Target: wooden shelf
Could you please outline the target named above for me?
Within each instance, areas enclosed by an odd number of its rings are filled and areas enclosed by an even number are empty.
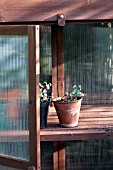
[[[42,129],[40,133],[41,139],[41,141],[61,141],[80,140],[98,139],[107,138],[113,138],[113,106],[106,105],[101,106],[95,105],[82,105],[80,115],[79,123],[77,127],[71,128],[66,128],[60,127],[56,113],[54,109],[55,108],[50,109],[50,114],[48,120],[48,126],[46,129]]]
[[[71,128],[64,128],[59,125],[59,123],[56,112],[55,113],[54,107],[49,109],[51,110],[50,111],[48,119],[48,124],[47,128],[43,129],[40,130],[40,135],[41,141],[62,141],[81,140],[97,139],[108,138],[113,138],[113,106],[108,105],[108,106],[102,105],[104,106],[92,105],[82,105],[80,115],[79,123],[77,127]],[[25,142],[29,141],[29,131],[24,131],[1,131],[0,134],[0,142],[10,142],[25,141]]]

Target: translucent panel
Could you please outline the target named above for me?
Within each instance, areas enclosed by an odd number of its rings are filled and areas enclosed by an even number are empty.
[[[20,148],[24,151],[23,146],[24,145],[28,150],[28,146],[21,143],[19,146],[18,142],[19,139],[19,142],[27,141],[28,138],[23,135],[22,135],[25,130],[28,130],[28,77],[28,37],[26,36],[8,36],[2,35],[4,36],[0,36],[0,135],[1,133],[0,140],[0,154],[4,154],[13,156],[17,157],[26,158],[24,154],[22,155],[17,152],[20,152]],[[3,134],[7,136],[3,138],[2,139]],[[17,137],[18,133],[19,131],[20,136]],[[6,143],[10,141],[12,143]],[[20,147],[21,144],[22,145],[22,147]]]
[[[75,170],[73,169],[82,170],[112,170],[113,168],[113,140],[111,139],[102,139],[97,140],[81,141],[76,141],[65,142],[65,146],[66,150],[65,149],[66,160],[65,158],[66,166],[66,170]]]
[[[49,26],[40,26],[40,81],[42,82],[46,81],[48,82],[52,82],[52,63],[51,48],[51,27]]]
[[[0,165],[0,170],[20,170],[18,169],[13,168]]]
[[[53,170],[53,142],[41,142],[41,169],[44,170]]]
[[[11,156],[20,158],[28,160],[29,158],[29,153],[28,146],[29,148],[29,143],[24,141],[25,142],[0,142],[0,153],[3,152],[5,156],[6,155],[10,155]]]
[[[74,84],[80,84],[86,94],[86,96],[83,101],[86,104],[112,104],[113,102],[113,29],[111,24],[110,23],[106,24],[89,24],[67,25],[64,29],[64,39],[65,61],[65,90],[69,92],[71,91]]]

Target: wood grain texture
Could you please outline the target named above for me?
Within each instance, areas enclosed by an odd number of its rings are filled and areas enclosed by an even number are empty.
[[[58,142],[59,146],[59,170],[65,170],[65,146],[63,141],[59,141],[61,142]]]
[[[51,110],[51,114],[49,116],[48,123],[48,127],[45,129],[41,130],[40,135],[41,133],[41,141],[60,141],[83,140],[87,140],[92,139],[90,140],[96,139],[109,138],[113,138],[113,106],[108,106],[86,105],[82,105],[79,122],[78,126],[74,128],[63,128],[59,126],[59,122],[55,111],[53,107]]]
[[[58,167],[59,160],[57,159],[59,159],[58,155],[59,157],[58,148],[58,142],[53,142],[53,170],[59,170],[59,165]]]
[[[63,27],[58,27],[58,40],[57,38],[58,45],[58,49],[57,53],[58,51],[57,56],[57,79],[58,83],[57,81],[58,85],[58,96],[60,97],[64,96],[64,52],[63,37]]]
[[[58,14],[62,14],[62,13],[66,15],[66,19],[67,21],[72,20],[81,20],[100,19],[112,19],[113,17],[113,1],[109,0],[105,1],[101,0],[61,0],[63,1],[55,0],[29,0],[31,1],[27,0],[22,1],[18,0],[1,0],[0,3],[0,21],[3,22],[18,22],[37,21],[44,21],[42,22],[49,21],[57,21]]]
[[[29,113],[29,132],[30,150],[30,160],[31,166],[35,166],[37,170],[40,169],[40,107],[39,90],[39,53],[39,27],[35,26],[29,26],[28,30],[28,34],[29,54]]]
[[[104,138],[105,139],[109,138],[113,138],[113,106],[100,106],[94,105],[96,106],[90,105],[82,105],[79,122],[78,126],[74,128],[63,128],[59,126],[59,124],[57,116],[54,108],[53,107],[49,109],[50,111],[50,113],[48,119],[48,127],[44,129],[41,129],[40,134],[41,141],[68,141],[79,140],[100,139]],[[15,141],[13,142],[19,141],[22,139],[26,141],[28,141],[29,132],[27,131],[12,131],[3,131],[5,132],[0,132],[0,142],[6,142]],[[10,135],[13,134],[12,136]]]
[[[57,80],[58,82],[57,73],[57,27],[56,26],[52,26],[51,29],[51,38],[52,52],[52,97],[55,98],[58,96],[58,92],[57,94],[58,89]]]
[[[30,164],[29,161],[19,159],[15,158],[14,158],[7,156],[0,155],[0,164],[2,165],[6,165],[10,167],[17,168],[23,170],[27,170],[27,168],[29,165]]]

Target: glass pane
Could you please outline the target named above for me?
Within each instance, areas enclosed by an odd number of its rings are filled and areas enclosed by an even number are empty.
[[[23,141],[28,142],[28,137],[26,137],[26,130],[28,130],[28,77],[28,36],[8,36],[2,35],[4,36],[0,36],[0,135],[0,154],[3,154],[11,156],[19,157],[25,159],[29,158],[28,157],[28,151],[25,155],[25,153],[19,153],[20,151],[25,152],[24,148],[28,149],[28,144],[24,143],[23,142]]]
[[[66,150],[65,149],[66,159],[66,170],[75,170],[73,169],[82,170],[112,170],[113,168],[113,149],[112,149],[113,144],[113,140],[111,139],[98,139],[100,140],[78,141],[71,141],[65,142],[65,146]]]
[[[64,29],[64,37],[65,59],[65,90],[69,92],[71,91],[74,84],[80,84],[86,94],[86,96],[83,101],[86,104],[113,104],[113,29],[111,24],[110,23],[106,24],[101,23],[99,24],[85,24],[71,25],[67,25]]]

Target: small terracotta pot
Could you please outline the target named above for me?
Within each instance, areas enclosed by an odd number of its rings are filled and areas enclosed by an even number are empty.
[[[79,117],[81,104],[82,100],[82,98],[80,99],[75,101],[69,102],[63,102],[53,101],[57,114],[59,121],[60,125],[64,127],[74,127],[78,125],[78,121]]]

